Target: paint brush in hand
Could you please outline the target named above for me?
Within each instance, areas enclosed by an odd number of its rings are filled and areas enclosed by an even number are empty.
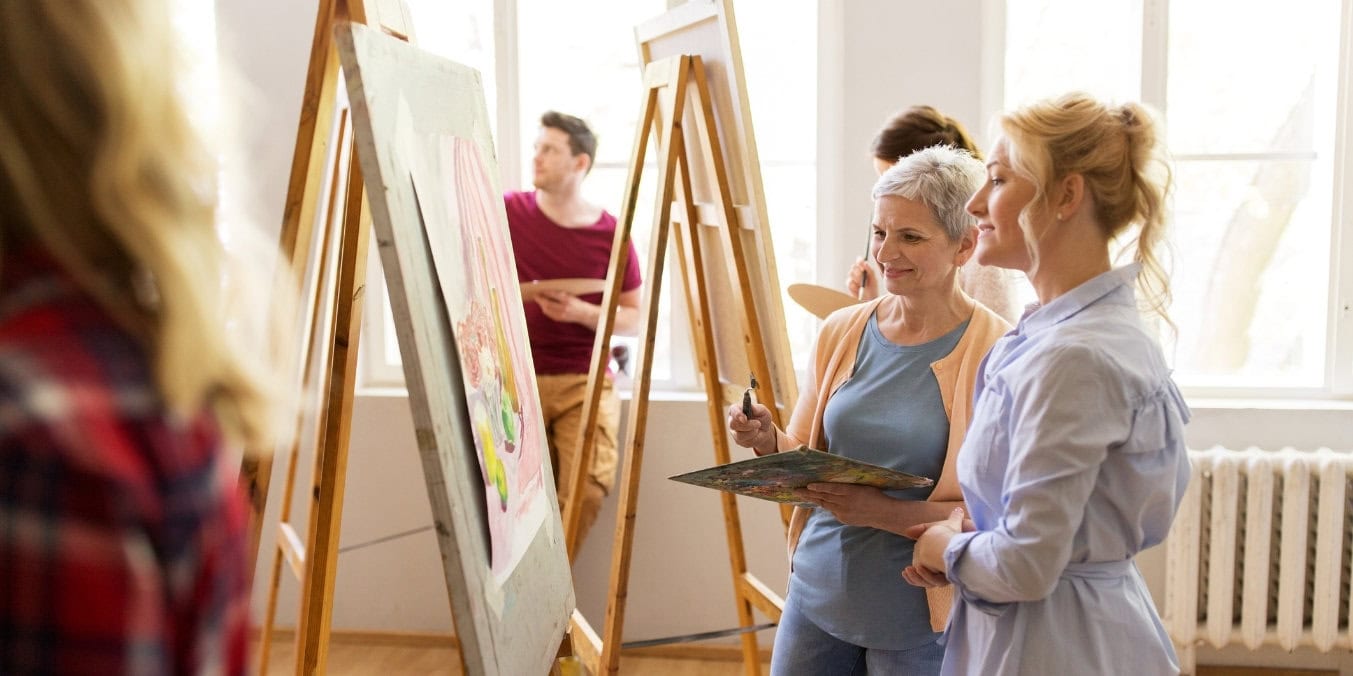
[[[742,403],[742,411],[745,417],[750,419],[752,412],[752,391],[758,387],[758,383],[754,374],[750,374],[750,386],[744,392]]]
[[[866,249],[864,257],[864,267],[861,272],[860,285],[856,295],[856,300],[863,300],[865,290],[871,267],[871,257],[873,232],[871,228],[869,237],[866,242]]]

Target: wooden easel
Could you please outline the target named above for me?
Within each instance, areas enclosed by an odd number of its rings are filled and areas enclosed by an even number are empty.
[[[658,200],[641,307],[642,326],[626,438],[604,636],[601,640],[580,612],[574,612],[571,625],[572,649],[593,674],[617,674],[640,481],[658,303],[669,239],[674,241],[693,333],[698,367],[702,371],[717,464],[731,461],[723,414],[727,405],[740,399],[744,383],[721,379],[716,355],[711,296],[698,227],[718,228],[731,289],[751,370],[763,386],[760,397],[768,402],[777,425],[783,426],[795,393],[774,391],[770,365],[763,350],[762,331],[753,302],[748,257],[737,231],[741,223],[727,178],[702,58],[682,55],[655,61],[647,65],[643,77],[645,91],[623,204],[612,253],[584,409],[579,458],[569,477],[574,497],[582,494],[585,472],[595,452],[596,422],[617,304],[621,289],[639,187],[650,133],[657,137]],[[748,572],[735,495],[722,493],[722,500],[740,627],[753,627],[753,608],[778,622],[784,600]],[[711,180],[717,204],[698,205],[692,190],[692,162]],[[741,634],[746,674],[759,674],[760,657],[754,632]],[[576,555],[579,514],[575,500],[569,500],[564,513],[570,556]],[[699,155],[692,158],[687,152],[687,134],[696,141]]]
[[[435,56],[365,25],[348,23],[335,32],[351,101],[357,147],[402,358],[411,412],[462,665],[467,675],[549,673],[575,607],[570,568],[550,472],[544,420],[531,403],[539,399],[531,371],[517,277],[511,265],[510,233],[496,173],[488,107],[479,71]],[[476,336],[475,323],[498,337]],[[499,479],[491,493],[487,488],[496,466]],[[484,361],[485,348],[498,352],[491,363]]]
[[[260,632],[259,673],[266,673],[283,558],[300,581],[302,593],[296,633],[296,674],[321,674],[325,672],[334,587],[366,273],[367,251],[371,227],[347,106],[338,105],[339,59],[333,44],[334,25],[341,20],[373,25],[401,39],[411,39],[409,15],[399,0],[319,0],[280,239],[280,249],[290,268],[279,275],[278,284],[298,284],[309,292],[302,295],[303,372],[297,380],[318,399],[313,420],[303,411],[288,449],[289,453],[265,618]],[[305,540],[287,520],[291,510],[298,457],[304,449],[314,460],[308,530]],[[253,500],[253,548],[256,556],[271,470],[271,459],[244,466],[243,472]],[[322,199],[326,205],[325,219],[316,227]],[[311,443],[307,443],[306,426],[311,426]],[[299,280],[290,276],[290,270],[304,277]]]

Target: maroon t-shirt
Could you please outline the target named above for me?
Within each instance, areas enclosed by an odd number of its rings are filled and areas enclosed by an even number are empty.
[[[566,228],[549,219],[538,207],[535,192],[507,192],[505,202],[519,282],[564,278],[606,279],[617,221],[610,213],[604,211],[595,225],[578,228]],[[525,302],[525,315],[535,369],[538,374],[586,374],[590,370],[595,331],[579,324],[554,321],[544,314],[537,302]],[[641,286],[636,250],[631,242],[622,289],[628,291]],[[596,304],[601,303],[602,293],[580,295],[581,300]]]

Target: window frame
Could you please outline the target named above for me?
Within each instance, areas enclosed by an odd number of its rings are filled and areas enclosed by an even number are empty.
[[[1353,6],[1341,2],[1338,68],[1335,77],[1337,91],[1332,156],[1329,277],[1323,381],[1320,387],[1209,386],[1180,385],[1185,395],[1191,399],[1212,399],[1226,401],[1261,400],[1353,400],[1353,274],[1342,271],[1344,266],[1353,266],[1353,141],[1350,137],[1353,127],[1353,55]],[[1170,0],[1142,0],[1142,42],[1140,100],[1168,117],[1167,97]],[[1007,7],[998,0],[983,0],[983,31],[992,53],[984,55],[982,68],[983,118],[992,119],[1005,105],[1006,94],[1004,84],[1006,52]],[[1280,159],[1291,153],[1227,153],[1226,159]],[[1175,159],[1195,160],[1209,157],[1179,154]]]
[[[1338,81],[1333,178],[1334,183],[1333,212],[1330,254],[1329,335],[1326,366],[1327,384],[1334,396],[1353,399],[1353,274],[1344,273],[1345,266],[1353,264],[1353,156],[1353,122],[1349,118],[1353,111],[1353,7],[1344,1],[1340,21],[1340,35]]]

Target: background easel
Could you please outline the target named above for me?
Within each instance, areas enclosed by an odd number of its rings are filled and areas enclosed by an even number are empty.
[[[260,632],[259,674],[267,671],[283,559],[301,583],[301,599],[296,631],[296,674],[324,674],[330,626],[362,310],[370,221],[353,139],[349,109],[339,90],[340,68],[333,42],[334,27],[340,20],[375,25],[400,39],[411,39],[411,20],[401,0],[321,0],[318,7],[279,244],[288,268],[278,273],[278,284],[297,284],[301,292],[301,331],[304,354],[293,383],[311,398],[299,417],[292,440],[276,451],[288,453],[266,612]],[[242,467],[252,500],[252,544],[256,558],[272,469],[271,457]],[[290,518],[298,461],[303,452],[314,463],[307,534],[303,540]]]
[[[645,95],[609,271],[586,400],[579,460],[569,478],[577,496],[595,448],[595,424],[614,318],[650,132],[658,138],[659,195],[641,308],[642,328],[630,410],[627,421],[618,515],[603,641],[580,612],[573,613],[572,648],[593,673],[616,673],[618,669],[642,460],[658,302],[669,238],[675,244],[715,445],[715,461],[721,464],[731,461],[723,417],[726,406],[740,399],[749,369],[762,385],[759,394],[782,426],[796,396],[791,365],[775,356],[787,356],[787,349],[766,349],[775,340],[763,330],[762,315],[778,315],[778,290],[767,237],[744,231],[766,224],[759,175],[739,174],[744,181],[740,203],[729,177],[707,75],[701,56],[678,55],[650,61],[644,72]],[[735,495],[721,494],[740,627],[753,628],[753,608],[778,621],[784,600],[748,572]],[[671,13],[663,18],[681,26],[711,21],[731,31],[731,7],[719,3]],[[741,633],[746,674],[759,674],[760,657],[754,632]],[[571,555],[576,553],[577,510],[572,502],[564,510]],[[783,318],[768,329],[783,332]]]

